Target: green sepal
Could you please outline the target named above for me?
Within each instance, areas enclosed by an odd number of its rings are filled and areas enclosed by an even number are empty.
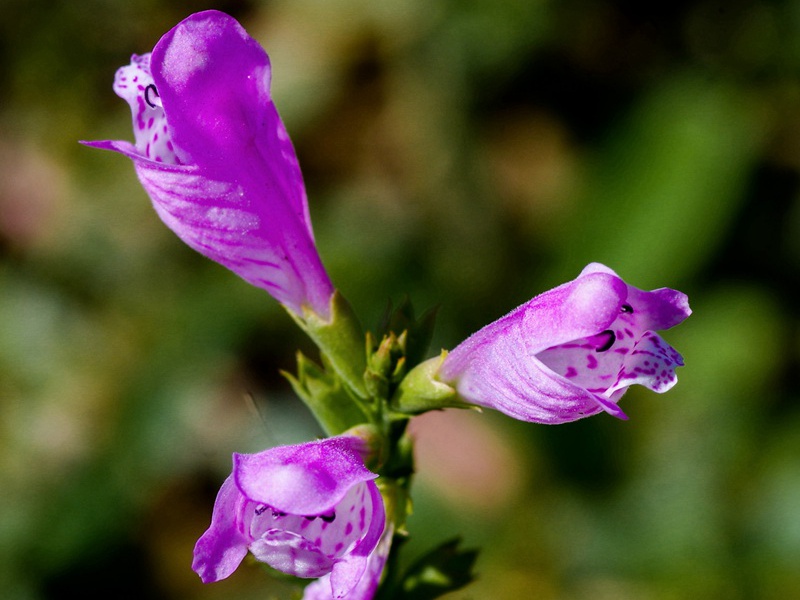
[[[303,401],[315,417],[326,434],[331,436],[340,434],[353,427],[371,421],[368,415],[361,407],[361,400],[353,395],[336,374],[319,366],[298,351],[297,356],[297,376],[287,372],[281,372],[290,382],[295,392]]]
[[[410,301],[405,297],[402,302],[394,309],[390,302],[375,336],[368,332],[367,337],[367,367],[365,375],[366,388],[371,397],[381,401],[387,401],[392,396],[410,368],[417,364],[424,356],[432,338],[436,309],[431,309],[417,319]]]
[[[323,319],[313,311],[303,308],[303,316],[299,317],[290,311],[288,312],[315,343],[337,373],[356,395],[363,399],[368,398],[364,378],[366,366],[366,358],[363,329],[351,306],[337,289],[331,299],[330,320]]]
[[[392,398],[390,404],[392,410],[408,415],[420,414],[427,411],[452,407],[457,408],[477,408],[460,400],[454,388],[436,379],[436,375],[447,353],[443,351],[441,355],[430,359],[418,365],[403,378]]]
[[[372,424],[363,423],[350,428],[343,432],[342,435],[353,436],[360,438],[364,444],[361,452],[365,465],[370,471],[377,472],[381,470],[389,455],[389,449],[387,440],[380,428]]]
[[[406,359],[406,368],[410,368],[418,364],[426,355],[433,336],[437,307],[431,308],[425,312],[417,319],[412,303],[406,295],[394,309],[390,301],[382,318],[381,326],[378,331],[378,337],[383,338],[391,332],[397,332],[406,333],[403,342],[404,352]]]
[[[371,334],[367,333],[367,345],[368,351],[367,368],[365,374],[365,380],[366,388],[371,397],[383,401],[387,400],[405,374],[406,331],[398,337],[394,332],[389,332],[376,347]]]

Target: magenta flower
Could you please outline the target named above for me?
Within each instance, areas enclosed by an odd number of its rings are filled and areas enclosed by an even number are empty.
[[[159,216],[182,240],[197,251],[227,267],[252,284],[262,288],[300,317],[304,306],[327,321],[333,288],[317,252],[309,215],[304,185],[294,149],[270,96],[270,63],[266,53],[231,16],[215,11],[206,11],[190,16],[164,35],[149,55],[133,56],[131,64],[118,70],[113,90],[132,106],[135,144],[124,141],[89,142],[91,146],[117,151],[132,159],[137,173]]]
[[[193,568],[206,583],[225,579],[236,569],[249,549],[255,558],[285,573],[304,578],[326,578],[331,598],[363,598],[357,594],[350,596],[351,591],[370,587],[381,575],[368,565],[385,527],[385,512],[382,498],[374,481],[377,476],[366,468],[362,457],[367,448],[363,439],[353,436],[340,436],[303,444],[272,448],[256,454],[234,454],[232,473],[222,485],[214,506],[211,525],[195,545]]]
[[[454,387],[460,397],[470,403],[495,409],[521,420],[551,424],[573,421],[604,410],[620,418],[627,418],[616,404],[631,384],[639,384],[659,393],[667,391],[678,381],[674,369],[683,365],[683,358],[654,331],[674,327],[691,314],[686,294],[667,288],[644,291],[628,285],[609,268],[593,262],[576,279],[540,295],[472,335],[447,355],[437,373],[438,380]]]

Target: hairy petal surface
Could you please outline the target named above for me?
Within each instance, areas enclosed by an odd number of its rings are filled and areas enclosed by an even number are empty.
[[[593,262],[576,279],[538,296],[472,336],[453,350],[444,360],[438,375],[439,380],[454,386],[460,396],[469,402],[496,409],[521,420],[553,424],[571,421],[605,411],[620,418],[626,418],[616,402],[634,382],[660,393],[670,389],[676,382],[675,367],[683,365],[683,359],[651,328],[669,328],[679,323],[691,313],[686,295],[667,288],[647,292],[628,285],[607,267]]]

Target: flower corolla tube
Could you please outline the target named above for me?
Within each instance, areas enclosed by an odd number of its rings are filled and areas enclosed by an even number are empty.
[[[159,216],[186,244],[266,291],[299,317],[308,309],[325,320],[330,316],[330,304],[334,289],[317,252],[300,168],[291,142],[270,95],[271,68],[267,54],[234,18],[212,9],[189,16],[164,35],[149,54],[133,55],[130,64],[117,70],[113,90],[130,104],[136,143],[106,140],[86,143],[91,146],[116,151],[129,157]]]
[[[550,424],[569,422],[605,411],[619,418],[627,418],[617,403],[630,385],[638,384],[660,393],[667,391],[677,382],[675,368],[684,364],[681,355],[655,332],[678,325],[691,314],[686,294],[667,288],[644,291],[627,284],[614,271],[598,263],[591,263],[575,279],[536,297],[471,336],[447,354],[436,374],[436,379],[453,387],[459,397],[469,403],[495,409],[520,420]]]

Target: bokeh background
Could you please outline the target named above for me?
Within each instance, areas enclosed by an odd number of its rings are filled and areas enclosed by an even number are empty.
[[[628,423],[605,415],[556,427],[518,423],[494,413],[443,412],[416,421],[420,471],[404,561],[459,533],[468,547],[481,547],[476,583],[449,598],[574,600],[777,599],[800,597],[800,307],[795,297],[800,259],[800,2],[773,0],[628,1],[624,0],[170,0],[0,0],[0,596],[15,600],[96,597],[165,599],[288,598],[297,589],[248,563],[227,581],[204,587],[190,569],[192,544],[207,526],[216,489],[230,469],[230,453],[307,440],[320,432],[279,372],[293,369],[295,350],[315,351],[273,299],[186,248],[158,221],[126,158],[77,145],[78,139],[132,139],[128,108],[111,90],[114,71],[192,11],[214,7],[231,13],[266,47],[274,62],[274,96],[296,146],[306,179],[319,247],[332,278],[372,329],[386,306],[408,294],[418,310],[440,307],[432,355],[540,292],[572,278],[590,261],[605,262],[638,288],[672,287],[688,292],[695,314],[665,337],[686,357],[677,387],[663,397],[634,388],[623,400]]]

